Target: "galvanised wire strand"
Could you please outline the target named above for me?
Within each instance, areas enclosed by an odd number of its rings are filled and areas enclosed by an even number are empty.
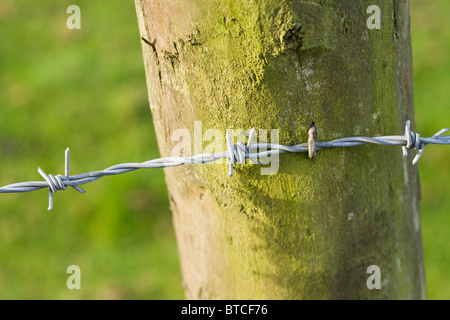
[[[116,165],[100,171],[96,171],[70,176],[69,171],[69,149],[66,149],[65,158],[65,175],[59,175],[46,174],[41,168],[37,170],[45,181],[34,181],[11,184],[0,188],[0,193],[15,193],[28,192],[48,188],[49,192],[49,212],[53,207],[53,193],[71,187],[82,193],[86,192],[78,186],[93,182],[103,177],[125,173],[140,169],[159,168],[178,166],[186,164],[201,164],[213,162],[223,158],[228,159],[229,165],[229,176],[233,175],[233,167],[236,163],[245,164],[247,159],[256,164],[260,164],[258,159],[288,152],[296,153],[301,152],[308,152],[308,143],[302,143],[291,146],[269,143],[252,144],[255,134],[254,128],[250,130],[248,142],[245,146],[241,141],[234,144],[227,129],[226,135],[227,151],[220,153],[207,153],[186,157],[168,157],[156,159],[140,163],[125,163]],[[422,155],[427,144],[433,144],[450,145],[450,135],[443,136],[450,128],[445,128],[429,138],[424,138],[410,130],[410,121],[407,120],[404,135],[399,135],[375,137],[350,137],[337,139],[327,142],[315,142],[315,151],[324,148],[351,147],[369,143],[383,145],[402,146],[403,156],[407,156],[407,149],[415,149],[419,151],[413,160],[414,166]]]

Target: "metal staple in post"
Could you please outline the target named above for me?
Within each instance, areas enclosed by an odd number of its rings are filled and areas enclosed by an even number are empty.
[[[259,159],[270,156],[274,154],[308,152],[311,147],[307,142],[291,146],[269,143],[252,144],[255,132],[254,127],[250,131],[247,146],[240,142],[234,144],[229,131],[226,132],[227,151],[220,153],[207,153],[186,157],[168,157],[151,160],[140,163],[125,163],[116,165],[100,171],[91,172],[70,176],[69,171],[69,149],[66,149],[65,158],[65,175],[55,175],[47,174],[39,167],[38,171],[45,181],[34,181],[11,184],[0,188],[0,193],[15,193],[28,192],[48,188],[49,192],[49,212],[53,207],[53,193],[72,187],[82,193],[86,192],[78,186],[90,183],[102,177],[121,174],[140,169],[159,168],[178,166],[186,164],[201,164],[213,162],[223,158],[228,159],[229,165],[229,176],[233,175],[233,168],[236,163],[245,164],[247,159],[256,164],[260,164]],[[424,138],[410,130],[410,120],[406,122],[404,135],[399,135],[375,137],[349,137],[337,139],[327,142],[315,142],[314,152],[324,148],[352,147],[370,143],[374,144],[396,146],[402,146],[403,156],[407,156],[407,149],[417,149],[418,153],[413,160],[414,166],[422,155],[427,144],[450,145],[450,135],[443,136],[450,128],[444,128],[429,138]],[[259,152],[260,149],[268,150]]]

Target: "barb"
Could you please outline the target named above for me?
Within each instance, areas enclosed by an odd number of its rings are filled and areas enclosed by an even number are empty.
[[[255,136],[255,129],[251,128],[249,135],[247,146],[240,142],[234,144],[229,131],[226,132],[227,151],[220,153],[206,153],[184,158],[180,157],[168,157],[156,159],[140,163],[126,163],[115,165],[104,170],[91,172],[70,176],[69,171],[69,149],[66,149],[65,158],[65,175],[55,175],[47,174],[39,167],[38,171],[45,181],[34,181],[11,184],[0,188],[0,193],[15,193],[28,192],[48,188],[49,192],[49,212],[53,207],[53,193],[71,187],[82,193],[86,192],[78,186],[89,183],[106,176],[121,174],[140,169],[159,168],[178,166],[186,164],[201,164],[213,162],[222,159],[228,159],[229,165],[229,176],[233,175],[233,168],[236,163],[245,164],[247,159],[256,164],[260,164],[259,159],[273,155],[273,154],[308,152],[308,142],[290,146],[268,143],[252,144]],[[405,127],[405,134],[397,136],[365,137],[350,137],[337,139],[327,142],[315,142],[315,151],[325,148],[348,147],[358,146],[369,143],[383,145],[402,146],[403,156],[407,156],[407,149],[415,149],[419,151],[412,161],[414,166],[422,155],[427,144],[450,145],[450,135],[443,136],[450,128],[445,128],[429,138],[424,138],[410,130],[410,121],[408,120]],[[258,151],[263,149],[268,151]]]

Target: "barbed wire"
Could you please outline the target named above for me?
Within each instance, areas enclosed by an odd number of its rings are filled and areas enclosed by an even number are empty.
[[[203,164],[212,162],[222,159],[228,159],[229,167],[229,176],[232,176],[235,163],[245,164],[247,159],[256,164],[261,163],[257,160],[279,154],[289,152],[293,153],[308,152],[312,144],[305,143],[289,146],[271,143],[265,143],[251,144],[255,136],[255,131],[253,127],[249,133],[248,141],[246,145],[241,142],[233,143],[229,129],[226,134],[227,151],[220,153],[205,153],[187,157],[166,157],[139,163],[124,163],[112,166],[103,170],[74,175],[69,175],[69,147],[65,153],[65,175],[46,174],[40,167],[37,171],[45,181],[33,181],[10,184],[0,188],[0,193],[18,193],[35,191],[47,187],[49,191],[49,212],[53,207],[53,194],[58,191],[65,190],[70,186],[81,193],[86,192],[78,186],[93,182],[105,176],[123,174],[140,169],[161,168],[177,166],[188,164]],[[441,136],[450,129],[445,127],[430,138],[424,138],[410,130],[410,120],[406,121],[405,135],[398,135],[374,137],[351,137],[341,138],[326,142],[315,142],[313,153],[317,150],[325,148],[350,147],[371,143],[381,145],[402,146],[403,156],[407,156],[407,149],[415,149],[419,151],[412,161],[414,166],[422,155],[427,144],[450,145],[450,135]]]

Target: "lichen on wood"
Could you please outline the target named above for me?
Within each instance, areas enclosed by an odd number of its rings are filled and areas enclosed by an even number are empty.
[[[169,156],[174,144],[170,135],[176,128],[188,128],[193,135],[194,121],[202,121],[202,129],[216,128],[222,130],[235,128],[280,129],[279,142],[288,145],[306,141],[308,128],[313,120],[316,124],[318,141],[357,135],[373,136],[402,131],[406,119],[414,120],[409,29],[409,6],[407,1],[385,1],[380,4],[382,26],[381,30],[368,30],[366,8],[373,3],[364,0],[268,1],[240,0],[200,1],[136,0],[140,34],[155,46],[143,45],[150,104],[161,154]],[[303,154],[287,154],[280,156],[280,168],[276,175],[261,175],[259,166],[252,165],[236,165],[234,177],[228,178],[226,164],[194,165],[165,169],[187,297],[202,299],[338,299],[423,298],[423,267],[420,229],[417,225],[419,196],[417,170],[402,158],[401,150],[381,146],[367,145],[348,149],[320,150],[312,160]],[[366,285],[367,269],[371,265],[378,265],[382,273],[382,290],[369,290]]]

